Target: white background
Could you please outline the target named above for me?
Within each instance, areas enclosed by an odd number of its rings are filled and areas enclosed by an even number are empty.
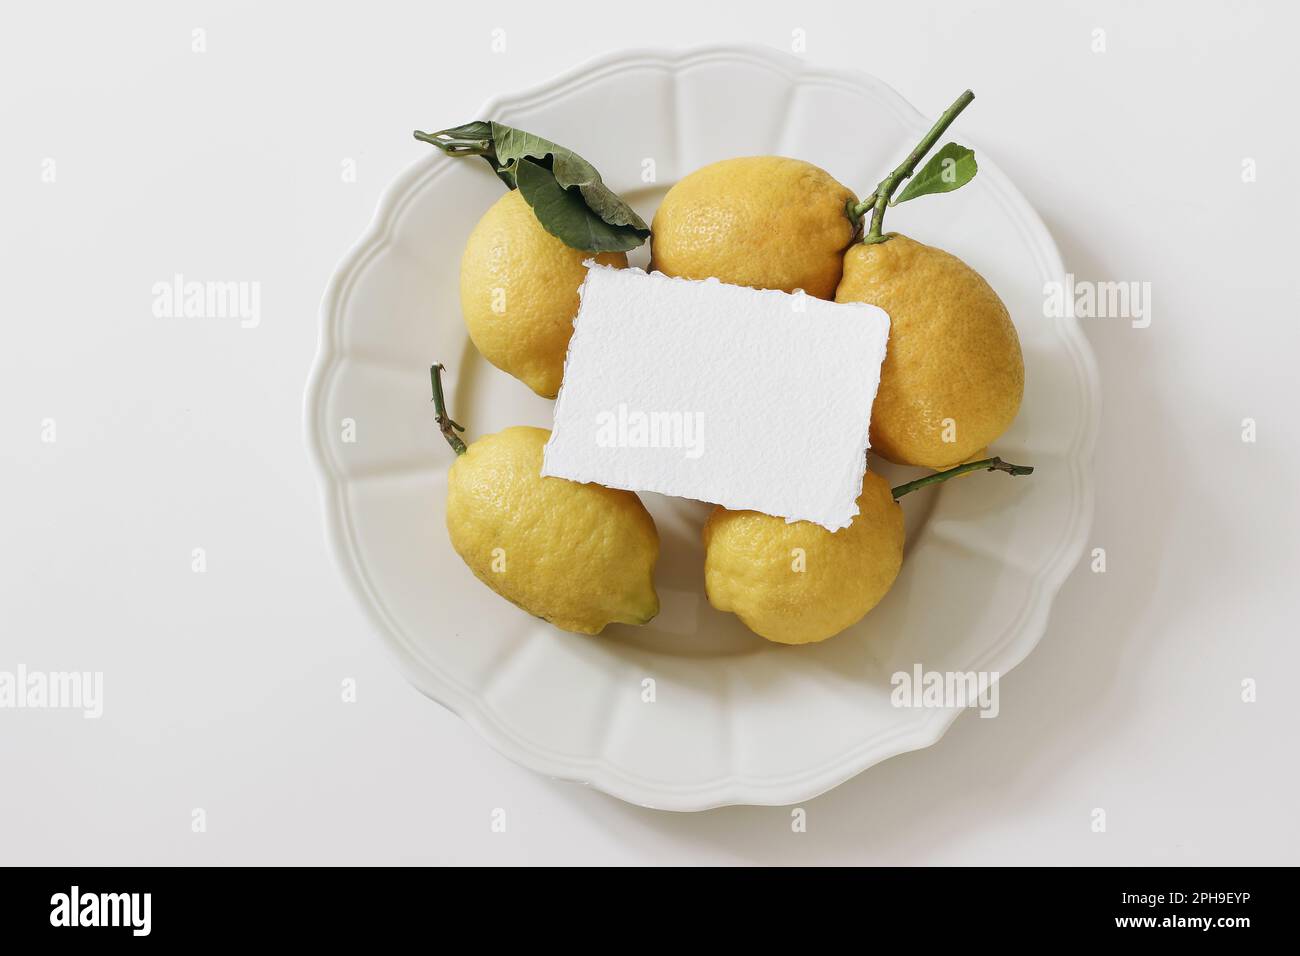
[[[0,669],[103,670],[106,714],[0,710],[0,863],[1300,863],[1300,773],[1297,769],[1297,351],[1300,346],[1296,5],[1284,3],[783,3],[598,5],[496,3],[9,5],[0,28],[0,328]],[[960,122],[1038,208],[1079,279],[1151,282],[1154,320],[1146,330],[1113,319],[1084,322],[1099,362],[1104,404],[1092,546],[1107,549],[1105,575],[1081,563],[1064,588],[1041,646],[1003,684],[1000,717],[964,715],[934,748],[890,760],[807,805],[808,832],[792,833],[788,808],[733,808],[688,816],[648,811],[514,767],[400,679],[336,573],[325,547],[317,488],[302,438],[302,391],[316,347],[319,297],[336,262],[362,231],[385,184],[425,149],[408,132],[467,121],[491,94],[529,86],[616,47],[751,41],[789,50],[793,30],[806,30],[808,60],[867,68],[931,113],[969,85],[980,97]],[[262,283],[262,323],[154,318],[151,287],[175,275]],[[340,703],[342,679],[358,681],[358,703]],[[191,573],[193,548],[206,548],[208,573]],[[495,807],[507,809],[507,833],[489,830]],[[1242,442],[1242,419],[1258,421],[1258,442]],[[1244,678],[1258,681],[1258,702],[1241,702]],[[207,833],[190,831],[194,807],[207,811]],[[193,29],[207,30],[207,53],[191,52]],[[491,52],[492,29],[506,29],[507,51]],[[1107,832],[1091,832],[1093,808],[1106,810]],[[57,442],[41,442],[42,420],[56,420]],[[1242,182],[1243,159],[1257,161],[1258,181]],[[357,161],[357,182],[341,181],[344,160]]]

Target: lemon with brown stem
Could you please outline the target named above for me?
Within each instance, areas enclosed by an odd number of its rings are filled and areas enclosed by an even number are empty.
[[[655,524],[636,493],[541,476],[542,450],[551,432],[541,428],[516,426],[465,444],[457,433],[462,428],[447,416],[440,377],[442,365],[431,369],[438,425],[457,456],[448,476],[446,524],[453,548],[479,580],[514,604],[566,631],[596,635],[610,623],[643,624],[654,618],[660,608],[652,577],[660,545]]]

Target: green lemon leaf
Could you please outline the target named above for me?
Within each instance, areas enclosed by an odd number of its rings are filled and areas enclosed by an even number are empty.
[[[627,203],[605,185],[595,167],[573,151],[528,132],[494,122],[479,121],[429,134],[416,131],[416,138],[434,145],[453,156],[481,155],[509,188],[519,188],[546,229],[570,245],[588,251],[625,251],[641,244],[651,234],[647,225]],[[526,191],[520,178],[525,163],[537,168],[524,171],[530,186]],[[581,245],[572,240],[579,237],[598,245]],[[555,195],[557,189],[569,198]],[[579,207],[587,211],[579,218]],[[540,177],[539,170],[549,175]]]
[[[891,201],[890,205],[895,205],[923,195],[948,192],[959,188],[972,180],[979,169],[973,151],[954,142],[950,142],[942,147],[908,183],[901,193]]]
[[[550,157],[550,168],[558,184],[565,189],[577,188],[586,204],[607,224],[621,226],[630,226],[645,233],[644,238],[650,234],[647,225],[620,197],[605,185],[598,171],[578,154],[527,132],[491,123],[498,160],[504,164],[516,159],[529,158],[544,163]]]
[[[645,237],[640,230],[628,224],[606,222],[586,202],[582,192],[562,187],[553,171],[528,158],[515,160],[513,168],[520,192],[546,230],[571,247],[590,252],[627,251],[643,244]]]

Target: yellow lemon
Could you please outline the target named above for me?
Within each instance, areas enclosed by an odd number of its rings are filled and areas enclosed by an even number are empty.
[[[891,325],[879,389],[872,410],[871,449],[893,462],[941,469],[969,460],[1006,431],[1018,412],[1024,388],[1024,366],[1017,332],[1001,299],[978,273],[952,254],[893,233],[884,243],[854,245],[844,256],[844,273],[835,296],[837,302],[861,301],[879,306],[889,314]]]
[[[849,527],[833,533],[811,522],[794,522],[751,511],[714,510],[704,528],[706,593],[713,608],[734,613],[754,632],[771,641],[792,645],[822,641],[853,625],[877,605],[891,587],[901,567],[904,541],[904,519],[887,482],[875,472],[865,473],[858,514]]]
[[[541,396],[553,399],[559,390],[567,349],[579,303],[578,289],[585,277],[584,260],[593,259],[608,266],[626,267],[626,253],[591,253],[572,248],[545,230],[517,189],[502,196],[482,217],[469,237],[461,263],[460,288],[462,311],[472,341],[489,362],[517,378]]]
[[[658,533],[651,517],[635,493],[541,476],[542,450],[551,432],[535,427],[512,427],[474,441],[450,468],[447,502],[447,526],[452,545],[474,574],[492,589],[525,610],[565,630],[588,634],[598,633],[609,623],[644,624],[656,615],[660,606],[652,581],[659,548]]]
[[[652,268],[672,276],[696,279],[717,278],[726,283],[793,292],[800,288],[812,296],[831,299],[840,279],[844,251],[853,239],[856,228],[846,214],[846,203],[856,200],[854,193],[817,166],[800,160],[771,156],[724,159],[687,175],[669,190],[655,215],[652,226]]]

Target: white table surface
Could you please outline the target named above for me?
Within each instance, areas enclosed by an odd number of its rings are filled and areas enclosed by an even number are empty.
[[[722,10],[699,2],[601,6],[598,16],[565,17],[549,4],[142,3],[9,6],[0,35],[0,224],[6,343],[0,350],[0,669],[103,670],[106,713],[97,722],[68,711],[0,710],[0,863],[1079,863],[1298,863],[1297,628],[1300,302],[1296,5],[1280,3],[763,3]],[[1002,685],[1000,717],[963,716],[936,747],[888,761],[807,805],[807,833],[792,833],[789,808],[734,808],[687,816],[648,811],[514,767],[400,678],[337,575],[325,546],[317,487],[302,440],[302,392],[316,345],[318,299],[336,262],[365,226],[383,186],[424,149],[408,132],[466,121],[492,92],[528,86],[614,48],[751,41],[789,50],[794,30],[805,30],[807,59],[874,71],[924,110],[940,110],[966,85],[980,96],[960,125],[1009,174],[1040,212],[1079,279],[1151,282],[1154,320],[1145,330],[1115,318],[1084,322],[1098,359],[1104,402],[1092,547],[1106,548],[1106,574],[1081,563],[1060,594],[1044,642]],[[174,276],[261,282],[261,325],[153,317],[151,287]],[[345,678],[357,681],[357,703],[339,701]],[[206,811],[207,832],[191,832],[192,809]],[[207,573],[190,571],[196,547],[206,549]],[[1241,701],[1242,680],[1257,681],[1257,702]],[[1106,833],[1092,832],[1093,808],[1106,810]],[[1242,442],[1244,418],[1257,421],[1257,442]],[[192,52],[193,29],[206,30],[207,52]],[[506,810],[506,832],[491,831],[493,809]],[[41,442],[43,420],[55,420],[57,442]],[[1257,182],[1241,181],[1245,158],[1256,160]]]

